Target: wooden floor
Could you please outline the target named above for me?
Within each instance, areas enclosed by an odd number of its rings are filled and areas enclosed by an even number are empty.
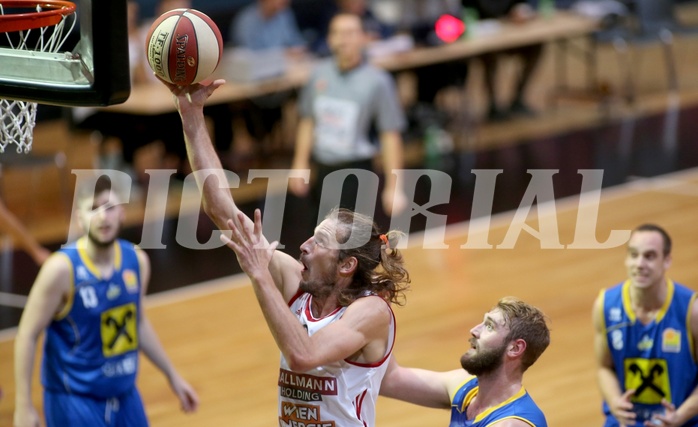
[[[446,242],[450,249],[423,249],[420,236],[410,236],[410,246],[404,253],[414,282],[405,307],[397,308],[398,334],[394,353],[401,364],[440,370],[457,369],[459,357],[466,350],[469,330],[498,299],[505,295],[515,295],[543,309],[551,319],[552,341],[550,348],[526,374],[525,385],[545,412],[551,426],[586,427],[600,424],[599,401],[595,380],[590,313],[592,301],[600,289],[624,279],[624,248],[598,249],[541,249],[539,241],[523,232],[512,249],[497,249],[512,224],[513,212],[495,216],[489,229],[474,229],[470,236],[486,232],[493,249],[468,250],[459,248],[468,240],[468,223],[449,227]],[[138,382],[153,426],[219,426],[224,425],[275,426],[278,362],[279,354],[258,309],[252,291],[244,277],[233,277],[149,298],[146,311],[178,369],[198,390],[202,404],[197,415],[182,415],[164,379],[145,361]],[[642,222],[653,221],[664,225],[675,238],[671,278],[695,286],[698,282],[698,270],[694,249],[698,243],[695,220],[698,216],[698,169],[635,182],[603,192],[595,234],[604,242],[612,230],[628,230]],[[447,425],[448,412],[426,409],[380,398],[377,426],[403,426]],[[7,332],[0,343],[0,380],[7,394],[0,404],[0,425],[9,425],[14,404],[12,369],[12,332]],[[572,243],[578,214],[577,197],[556,202],[556,216],[530,217],[526,222],[536,230],[543,221],[557,220],[561,244]],[[40,405],[40,387],[36,384],[35,401]]]

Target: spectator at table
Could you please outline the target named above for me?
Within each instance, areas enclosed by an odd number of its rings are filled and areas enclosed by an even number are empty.
[[[288,58],[292,60],[303,56],[306,52],[306,43],[297,25],[289,0],[257,0],[240,11],[232,21],[229,38],[236,47],[257,51],[272,49],[283,49]],[[264,96],[252,98],[247,102],[233,106],[233,132],[235,140],[230,166],[236,169],[250,167],[248,160],[253,160],[258,143],[268,141],[272,144],[283,145],[283,136],[281,128],[284,105],[295,96],[293,91],[283,91]]]
[[[528,45],[484,54],[480,56],[485,72],[485,80],[488,102],[487,118],[491,121],[501,121],[514,116],[530,116],[536,114],[525,101],[526,91],[541,59],[543,48],[541,42]],[[463,7],[475,10],[480,19],[505,19],[515,23],[523,23],[535,18],[536,13],[525,0],[462,0]],[[498,98],[497,71],[500,60],[506,56],[517,56],[521,62],[521,69],[515,85],[515,91],[512,99],[506,107],[500,107]]]

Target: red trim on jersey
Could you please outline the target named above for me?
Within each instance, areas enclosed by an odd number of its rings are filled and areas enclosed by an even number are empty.
[[[307,300],[304,308],[306,315],[306,319],[309,321],[314,322],[322,320],[327,317],[335,315],[336,313],[344,307],[340,306],[333,310],[332,312],[321,318],[316,318],[312,313],[311,307],[312,295],[310,295]]]
[[[356,410],[356,414],[357,420],[358,420],[362,421],[363,425],[367,426],[366,422],[362,420],[361,415],[362,406],[366,395],[368,390],[366,388],[361,394],[356,397],[354,401],[354,405]]]
[[[371,296],[375,296],[381,298],[388,306],[391,315],[393,327],[393,338],[390,347],[382,359],[376,362],[372,363],[362,363],[356,362],[346,359],[344,361],[355,366],[369,368],[381,366],[388,359],[392,352],[394,346],[396,335],[396,328],[397,326],[393,310],[389,302],[382,298],[376,295],[368,295]]]
[[[304,292],[299,288],[296,293],[287,303],[289,307],[293,305],[293,304],[299,297],[303,295]]]

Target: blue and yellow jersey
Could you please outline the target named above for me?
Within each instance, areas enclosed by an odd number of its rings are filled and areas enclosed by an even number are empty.
[[[646,325],[636,319],[630,299],[630,282],[622,283],[601,292],[603,311],[603,325],[616,374],[622,390],[636,389],[635,395],[631,398],[637,417],[637,426],[641,426],[654,415],[664,413],[660,400],[665,399],[678,407],[698,385],[698,367],[695,362],[693,341],[690,325],[690,309],[696,294],[686,287],[667,279],[667,298],[654,320]],[[617,425],[616,420],[612,417],[605,401],[602,408],[607,416],[606,426]],[[693,418],[686,426],[698,426],[698,418]]]
[[[72,290],[70,300],[47,328],[42,369],[42,383],[47,390],[69,393],[84,394],[107,398],[120,395],[134,387],[138,365],[140,297],[141,289],[139,264],[134,244],[118,239],[115,244],[114,268],[111,277],[103,277],[83,249],[73,243],[59,252],[69,258],[72,268]]]
[[[533,427],[547,427],[547,423],[543,413],[523,387],[512,397],[498,405],[490,408],[479,414],[473,420],[468,420],[466,414],[467,407],[477,394],[479,389],[478,381],[476,377],[471,377],[458,389],[452,399],[452,403],[450,427],[485,427],[506,419],[517,419],[527,423]]]

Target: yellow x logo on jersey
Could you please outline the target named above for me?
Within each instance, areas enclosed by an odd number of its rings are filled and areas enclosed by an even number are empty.
[[[631,398],[631,402],[647,404],[660,404],[662,399],[672,402],[668,368],[666,360],[662,359],[653,359],[631,358],[624,360],[625,376],[625,390],[636,389],[635,395]]]
[[[105,357],[115,356],[138,348],[137,321],[137,310],[134,303],[130,303],[125,305],[113,308],[102,313],[101,318],[101,332],[103,353]]]

